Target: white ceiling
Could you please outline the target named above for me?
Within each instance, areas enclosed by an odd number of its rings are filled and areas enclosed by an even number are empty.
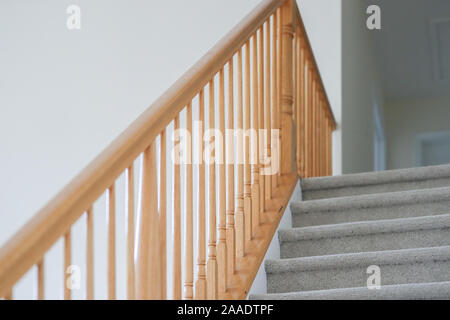
[[[382,30],[373,31],[375,43],[375,49],[387,100],[398,99],[450,95],[450,23],[450,0],[372,0],[367,3],[378,4],[381,8],[381,16]],[[444,21],[436,27],[432,27],[432,21]]]

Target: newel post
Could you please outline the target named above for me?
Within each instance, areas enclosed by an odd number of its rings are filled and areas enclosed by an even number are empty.
[[[161,272],[161,256],[160,247],[158,202],[157,197],[157,174],[156,151],[156,144],[154,141],[143,153],[142,168],[140,180],[139,209],[138,216],[137,237],[135,261],[136,267],[136,295],[137,299],[162,299]]]
[[[281,174],[288,174],[293,172],[293,155],[295,154],[293,151],[293,137],[292,133],[293,129],[293,123],[292,119],[294,99],[293,96],[293,39],[294,35],[293,22],[293,7],[292,0],[289,0],[284,2],[281,8],[281,121],[280,125],[281,129],[280,137],[281,141]]]

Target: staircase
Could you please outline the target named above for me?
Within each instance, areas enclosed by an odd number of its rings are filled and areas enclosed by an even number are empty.
[[[304,202],[291,203],[293,228],[279,231],[281,259],[265,261],[268,295],[253,295],[251,299],[450,299],[450,165],[440,166],[316,178],[308,178],[301,181]],[[373,272],[368,273],[368,266],[379,266],[381,287],[368,289],[367,281]]]

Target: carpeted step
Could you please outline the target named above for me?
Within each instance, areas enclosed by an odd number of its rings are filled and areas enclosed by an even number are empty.
[[[369,266],[378,266],[380,269],[382,285],[437,282],[450,281],[450,246],[428,248],[395,250],[344,254],[274,260],[266,260],[265,267],[267,278],[267,293],[276,293],[333,289],[339,288],[362,287],[367,285],[367,280],[370,275],[366,273]]]
[[[436,188],[420,190],[353,196],[337,198],[296,202],[291,204],[292,217],[293,227],[299,227],[329,224],[334,224],[358,221],[390,219],[424,216],[428,216],[448,213],[450,206],[450,187],[444,187],[442,188]]]
[[[281,258],[289,258],[347,253],[418,248],[450,245],[450,214],[443,215],[368,221],[287,229],[278,231],[281,248]]]
[[[439,166],[434,166],[385,171],[343,175],[339,176],[312,178],[302,179],[301,183],[304,200],[310,200],[339,197],[357,195],[423,189],[450,186],[450,165],[441,165]]]

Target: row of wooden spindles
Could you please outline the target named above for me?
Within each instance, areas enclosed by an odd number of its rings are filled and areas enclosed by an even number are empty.
[[[219,163],[207,163],[203,158],[199,164],[192,164],[194,150],[193,145],[183,147],[183,154],[188,155],[186,164],[172,163],[174,177],[170,192],[173,196],[172,229],[172,238],[170,250],[172,256],[171,277],[171,296],[175,299],[215,299],[228,290],[229,279],[236,271],[236,260],[246,255],[246,245],[254,236],[255,227],[260,224],[260,215],[264,209],[264,200],[271,197],[272,191],[266,188],[272,186],[272,177],[260,176],[261,170],[260,164],[265,159],[261,153],[265,151],[270,155],[270,150],[264,150],[263,135],[254,136],[242,134],[232,138],[226,136],[225,129],[235,130],[263,129],[278,123],[271,121],[271,115],[279,113],[276,103],[272,104],[271,94],[278,97],[279,83],[271,79],[271,73],[279,67],[280,62],[274,61],[266,50],[279,50],[276,42],[271,46],[271,26],[278,20],[274,19],[265,23],[219,71],[184,109],[185,116],[182,122],[181,112],[173,121],[173,130],[185,129],[189,135],[193,133],[193,120],[201,123],[199,133],[201,138],[208,129],[218,129],[223,139],[222,143],[213,140],[218,137],[211,137],[200,139],[199,154],[203,155],[205,151],[205,143],[216,144],[210,155]],[[156,292],[156,297],[167,298],[166,277],[167,266],[165,257],[161,262],[162,272],[160,294]],[[161,137],[161,157],[172,147],[163,133]],[[160,226],[165,226],[165,210],[159,209]],[[167,175],[165,167],[161,166],[161,172],[154,174],[160,176],[162,181],[166,181]],[[194,243],[194,221],[197,222],[197,243]],[[166,248],[165,235],[160,236],[161,248]],[[168,184],[163,184],[160,193],[167,194]],[[181,191],[186,189],[185,202],[182,203]],[[185,180],[181,179],[182,166],[185,173]],[[174,144],[180,142],[181,138],[176,135]],[[196,198],[197,207],[194,213],[194,195]],[[194,256],[198,258],[194,269]],[[165,194],[160,203],[166,202]],[[160,163],[165,163],[165,159],[160,158]],[[197,176],[193,167],[197,165]],[[149,297],[144,293],[138,297]],[[165,227],[158,229],[165,233]],[[137,263],[147,263],[138,259]],[[271,60],[275,67],[271,69]],[[185,239],[180,239],[183,232]],[[268,40],[265,45],[263,39]]]
[[[116,295],[116,258],[115,239],[116,235],[115,230],[115,188],[113,184],[106,192],[107,198],[107,221],[108,229],[107,234],[108,248],[107,257],[108,299],[115,299]],[[133,167],[131,166],[127,171],[128,187],[127,196],[128,207],[127,211],[128,217],[128,226],[127,279],[128,292],[127,298],[134,299],[134,284],[135,286],[133,253],[134,247],[134,212],[133,201],[129,201],[128,198],[134,199],[133,190]],[[85,250],[86,264],[86,300],[94,299],[94,230],[93,205],[85,212],[86,224],[86,246]],[[64,235],[63,240],[63,295],[64,299],[68,300],[72,298],[72,293],[70,284],[70,280],[72,261],[72,233],[70,228]],[[45,275],[44,268],[45,256],[36,264],[37,274],[37,299],[41,300],[45,298]],[[5,297],[7,299],[12,299],[13,295],[12,287],[10,291]]]
[[[126,267],[127,265],[127,299],[217,299],[223,297],[233,284],[231,280],[236,273],[248,271],[238,270],[239,261],[246,256],[266,213],[280,208],[281,203],[272,203],[277,198],[284,176],[295,173],[302,177],[331,175],[331,135],[334,128],[334,121],[322,82],[306,36],[300,24],[294,24],[290,1],[285,1],[265,22],[259,25],[218,71],[193,94],[191,100],[140,154],[141,159],[139,189],[135,192],[134,159],[125,171],[125,200],[127,240]],[[116,190],[114,181],[106,190],[107,240],[107,297],[116,300]],[[94,299],[94,213],[93,204],[85,210],[86,226],[86,299]],[[72,263],[72,233],[70,227],[64,233],[64,299],[72,299],[70,287],[66,283],[67,271]],[[44,255],[37,264],[37,298],[45,299]],[[167,155],[181,145],[183,156],[175,156],[176,160],[185,159],[187,163],[175,162]],[[196,120],[200,122],[198,150],[194,148],[195,138],[193,126]],[[185,129],[193,144],[182,145],[179,129]],[[221,136],[203,137],[208,129],[217,129]],[[207,150],[215,161],[211,163],[202,157]],[[135,223],[135,194],[140,200]],[[12,288],[4,298],[13,299]],[[234,135],[225,135],[226,130],[234,130]],[[168,201],[173,201],[172,210],[168,211]],[[252,265],[247,268],[257,270],[260,265]],[[172,131],[173,127],[173,139],[167,134]],[[192,163],[196,157],[201,163]]]
[[[299,176],[306,177],[327,176],[332,174],[332,133],[334,130],[334,121],[322,82],[316,66],[311,52],[308,48],[307,40],[303,37],[301,28],[297,27],[294,39],[294,82],[295,110],[294,114],[296,126],[296,165]]]

